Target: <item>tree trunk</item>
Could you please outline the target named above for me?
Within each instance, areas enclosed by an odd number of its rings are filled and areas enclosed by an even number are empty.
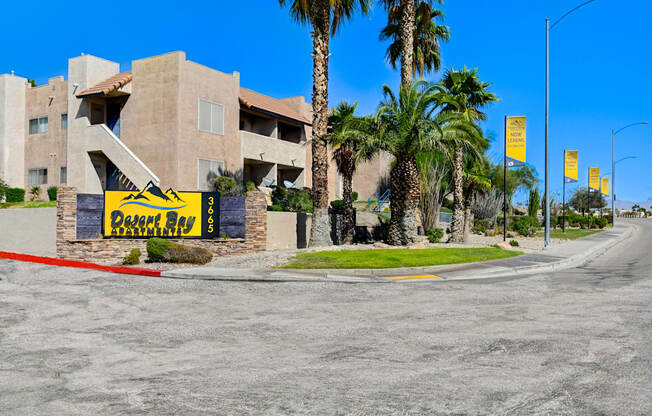
[[[343,244],[349,244],[353,243],[355,227],[355,222],[353,205],[352,194],[352,185],[353,173],[351,169],[342,175],[343,181],[343,192],[344,214]]]
[[[456,243],[461,243],[464,239],[464,208],[463,185],[463,152],[461,148],[457,148],[455,152],[453,172],[453,197],[454,203],[452,220],[451,225],[451,236],[450,241]]]
[[[414,45],[415,17],[414,0],[400,0],[400,15],[399,30],[401,53],[401,85],[406,86],[411,84],[414,71],[414,61],[413,57]]]
[[[417,212],[420,194],[420,181],[415,157],[398,157],[395,165],[390,174],[391,178],[391,197],[390,201],[391,211],[391,217],[388,231],[387,242],[392,245],[408,245],[416,242],[418,235]]]
[[[313,30],[312,36],[313,40],[313,85],[312,106],[313,114],[312,137],[312,194],[313,208],[310,246],[324,246],[332,244],[330,218],[328,212],[328,153],[325,138],[327,131],[328,103],[328,63],[330,32],[330,5],[328,0],[316,0],[312,2],[311,11]]]
[[[465,196],[464,201],[464,232],[463,236],[464,242],[468,241],[472,230],[471,211],[472,202],[473,198],[473,190],[471,187]]]

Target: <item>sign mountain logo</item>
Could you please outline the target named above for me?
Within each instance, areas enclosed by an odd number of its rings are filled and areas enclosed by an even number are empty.
[[[120,207],[127,205],[139,205],[154,209],[165,210],[174,210],[184,208],[186,204],[180,205],[174,203],[185,203],[185,200],[181,199],[177,192],[171,188],[169,188],[164,192],[150,180],[143,190],[136,193],[132,193],[123,198],[122,198]],[[174,206],[168,205],[170,204],[174,204]]]

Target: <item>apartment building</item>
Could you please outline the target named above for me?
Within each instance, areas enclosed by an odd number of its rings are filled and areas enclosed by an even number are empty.
[[[130,72],[120,72],[119,64],[91,55],[82,55],[68,60],[68,76],[50,78],[47,85],[32,87],[25,78],[10,74],[0,75],[0,177],[12,186],[28,188],[34,185],[45,187],[67,184],[87,193],[100,193],[104,190],[143,188],[150,180],[157,185],[183,190],[210,190],[212,177],[231,174],[241,181],[253,181],[257,186],[284,185],[300,187],[311,186],[310,145],[312,112],[302,96],[278,99],[241,87],[239,72],[227,74],[187,60],[184,52],[173,53],[132,61]],[[354,188],[363,199],[372,195],[389,168],[390,158],[383,156],[361,166],[354,180]],[[335,167],[331,162],[329,181],[331,199],[341,198],[341,182]]]

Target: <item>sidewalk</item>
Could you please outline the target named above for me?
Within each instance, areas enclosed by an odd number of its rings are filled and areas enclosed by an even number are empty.
[[[400,281],[444,281],[485,279],[514,276],[522,276],[541,273],[548,273],[579,266],[600,255],[616,244],[630,237],[637,228],[635,225],[621,223],[616,229],[608,230],[586,237],[566,242],[539,253],[532,253],[512,258],[482,262],[425,267],[386,269],[307,269],[303,270],[283,269],[237,269],[210,267],[204,267],[170,270],[162,273],[161,277],[189,279],[232,281],[285,282],[329,282],[352,283],[390,283]]]

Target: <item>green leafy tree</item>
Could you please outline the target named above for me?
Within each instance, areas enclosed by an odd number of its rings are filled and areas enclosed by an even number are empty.
[[[440,43],[450,40],[450,30],[448,26],[438,24],[437,20],[443,20],[444,16],[442,10],[432,9],[430,2],[421,2],[416,6],[415,17],[415,25],[413,34],[412,69],[411,77],[417,73],[422,77],[426,72],[437,71],[441,68]],[[381,41],[391,40],[386,52],[386,59],[395,70],[401,58],[401,42],[400,7],[391,7],[388,12],[388,24],[381,32],[380,37]]]
[[[343,206],[344,218],[343,243],[349,243],[353,241],[355,225],[354,220],[352,181],[359,160],[370,160],[377,151],[371,138],[373,134],[373,120],[369,118],[360,118],[355,116],[357,102],[352,104],[342,101],[338,106],[334,108],[329,118],[329,142],[333,150],[333,158],[342,177],[343,191]]]
[[[508,169],[507,172],[506,185],[504,182],[504,168],[502,163],[500,164],[491,165],[490,170],[490,175],[494,187],[500,191],[507,194],[507,208],[508,212],[512,212],[513,208],[513,199],[516,193],[521,190],[525,190],[528,191],[534,188],[539,182],[536,171],[532,166],[526,166],[516,169]]]
[[[477,75],[477,69],[471,70],[465,68],[461,70],[449,69],[440,82],[440,90],[437,95],[437,99],[443,107],[441,112],[450,112],[460,114],[470,122],[477,123],[486,119],[486,115],[481,109],[490,103],[499,100],[496,95],[488,91],[491,84],[482,82]],[[453,198],[454,206],[451,227],[451,242],[462,242],[464,238],[464,197],[463,193],[464,181],[464,151],[462,147],[454,148],[453,167]],[[481,146],[483,142],[470,143],[476,148]]]
[[[583,214],[587,212],[588,205],[586,201],[590,201],[590,209],[601,209],[607,206],[607,202],[604,196],[599,192],[594,192],[588,193],[586,188],[582,187],[574,188],[568,203],[574,210]]]
[[[436,113],[438,86],[421,81],[417,81],[407,87],[401,86],[398,98],[387,85],[383,86],[384,98],[377,111],[376,118],[377,133],[375,137],[377,147],[392,154],[396,160],[390,174],[391,198],[390,202],[392,214],[388,231],[388,243],[394,245],[405,245],[416,241],[417,235],[416,211],[419,203],[420,191],[420,181],[416,158],[420,153],[437,151],[446,152],[453,147],[469,147],[474,141],[482,139],[482,134],[476,125],[457,113]]]
[[[314,246],[328,245],[332,243],[330,235],[330,219],[328,213],[328,158],[327,143],[328,101],[328,64],[330,53],[330,37],[335,34],[343,22],[351,18],[357,10],[364,14],[368,13],[370,2],[366,0],[278,0],[281,6],[288,4],[292,18],[298,23],[311,25],[313,68],[313,83],[312,106],[313,116],[311,145],[312,149],[312,188],[313,212],[310,244]]]

